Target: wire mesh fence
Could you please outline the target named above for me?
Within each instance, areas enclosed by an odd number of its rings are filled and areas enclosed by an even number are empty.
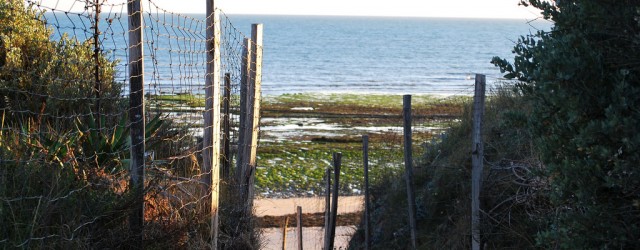
[[[0,208],[2,224],[0,244],[9,247],[35,248],[49,246],[72,248],[94,247],[115,248],[126,246],[137,238],[129,233],[128,217],[136,207],[130,184],[131,143],[130,138],[130,48],[127,3],[111,3],[104,1],[69,1],[71,6],[63,6],[59,1],[11,1],[0,2],[1,26],[0,54],[3,66],[0,70],[0,161],[1,165]],[[361,134],[370,135],[370,178],[378,187],[405,186],[398,182],[381,183],[403,174],[403,134],[400,109],[376,106],[378,112],[361,116],[356,113],[339,113],[350,118],[348,127],[336,120],[291,119],[302,131],[282,138],[273,133],[285,134],[275,119],[263,119],[265,145],[288,144],[284,148],[273,147],[259,154],[262,167],[240,171],[237,153],[257,146],[243,144],[242,131],[255,132],[257,124],[248,125],[246,119],[260,116],[260,112],[245,116],[248,101],[242,96],[256,89],[243,89],[242,84],[259,73],[247,66],[248,48],[258,46],[236,28],[227,15],[222,14],[220,25],[220,79],[222,83],[221,142],[221,198],[230,202],[221,204],[221,247],[229,248],[258,245],[252,212],[261,217],[263,211],[252,209],[252,180],[246,178],[255,175],[258,195],[267,198],[295,197],[275,223],[301,206],[306,215],[303,237],[313,244],[321,245],[324,220],[325,169],[331,166],[331,152],[344,152],[339,190],[341,197],[338,220],[350,229],[360,223],[364,192],[361,144]],[[178,246],[201,248],[210,246],[208,204],[211,198],[205,177],[213,172],[203,168],[204,138],[206,107],[205,84],[207,80],[207,24],[205,15],[187,15],[168,11],[151,0],[143,8],[144,87],[146,130],[144,210],[145,243],[154,246]],[[469,141],[448,141],[449,128],[469,113],[465,106],[471,99],[473,88],[471,84],[465,87],[457,86],[447,97],[415,96],[413,106],[413,152],[417,170],[434,175],[453,170],[464,180],[466,165],[444,167],[437,160],[449,153],[438,150],[434,145],[453,142],[453,148],[470,146]],[[486,189],[499,189],[512,181],[532,181],[521,179],[519,172],[528,170],[525,165],[510,162],[499,150],[506,145],[488,144],[491,181]],[[513,196],[483,197],[493,201],[492,218],[499,222],[508,221],[508,210],[499,206]],[[416,200],[418,219],[428,220],[434,211],[427,211],[428,194]],[[518,199],[530,198],[531,188],[516,189]],[[497,235],[506,231],[495,225],[488,230],[495,230]],[[319,146],[337,142],[331,147]],[[354,230],[345,230],[350,237]],[[282,159],[283,152],[291,156]]]
[[[2,64],[0,71],[0,109],[2,116],[0,127],[0,162],[2,166],[0,196],[0,209],[3,225],[0,241],[6,247],[124,247],[136,239],[129,229],[128,216],[136,208],[130,185],[131,141],[130,136],[130,62],[129,19],[126,2],[111,3],[106,1],[11,1],[0,2],[2,34],[0,49]],[[209,212],[206,208],[211,199],[202,168],[203,138],[205,107],[205,85],[207,73],[207,25],[205,15],[186,15],[165,10],[154,1],[145,1],[142,13],[144,98],[145,120],[144,242],[149,245],[164,246],[207,247],[210,240],[207,234]],[[233,145],[238,145],[240,106],[240,84],[243,80],[242,59],[246,36],[237,30],[226,15],[222,15],[220,41],[220,80],[226,82],[221,91],[221,104],[228,100],[225,126],[229,132],[220,135]],[[225,160],[232,161],[232,146],[223,153]]]

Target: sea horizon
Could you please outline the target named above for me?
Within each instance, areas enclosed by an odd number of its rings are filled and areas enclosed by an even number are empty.
[[[502,74],[490,62],[493,57],[512,58],[511,50],[520,36],[534,33],[539,29],[548,29],[551,25],[546,21],[530,21],[502,18],[412,17],[332,15],[276,15],[224,14],[223,19],[223,29],[233,34],[227,39],[238,39],[250,33],[251,23],[263,23],[264,30],[262,90],[264,95],[317,92],[325,93],[422,94],[450,95],[470,92],[473,86],[475,74],[485,74],[489,85],[502,80]],[[146,24],[153,31],[145,30],[145,42],[155,47],[152,54],[145,55],[147,75],[144,79],[155,93],[173,93],[197,91],[204,78],[203,64],[189,64],[184,62],[188,56],[195,55],[202,60],[204,55],[204,14],[191,13],[180,16],[171,16],[169,24],[166,20],[152,20],[146,17]],[[187,25],[184,30],[195,33],[191,35],[164,29],[176,22],[176,26]],[[79,24],[67,25],[64,18],[58,18],[58,26],[66,27],[75,32]],[[110,56],[114,60],[124,61],[125,51],[117,50]],[[194,50],[186,54],[170,55],[177,51],[188,48]],[[104,14],[103,18],[118,16],[114,13]],[[114,46],[122,46],[121,42],[114,41]],[[119,21],[126,26],[126,17]],[[176,67],[176,59],[182,60]],[[85,26],[91,23],[84,19]],[[184,37],[189,38],[186,45]],[[126,35],[122,41],[126,42]]]

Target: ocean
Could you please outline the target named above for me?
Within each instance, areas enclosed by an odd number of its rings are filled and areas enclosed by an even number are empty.
[[[525,20],[392,17],[295,16],[243,15],[229,15],[226,19],[240,32],[249,35],[251,23],[264,23],[264,37],[262,89],[264,95],[313,92],[332,93],[450,94],[468,94],[472,91],[475,73],[486,74],[489,85],[501,81],[501,72],[489,62],[494,56],[513,58],[512,49],[519,36],[550,29],[551,23],[544,21],[529,22]],[[191,90],[194,85],[197,92],[204,76],[204,23],[182,16],[165,17],[162,13],[153,17],[146,16],[148,28],[145,32],[147,42],[152,41],[156,47],[146,45],[145,80],[154,91],[173,93]],[[89,21],[67,15],[49,13],[44,16],[61,30],[54,33],[54,39],[64,32],[73,33],[81,39],[91,25]],[[104,31],[102,39],[107,52],[111,47],[126,48],[127,38],[122,31],[126,29],[126,18],[121,18],[120,23],[107,26],[105,21],[100,24]],[[111,50],[110,59],[126,62],[126,49]],[[186,15],[204,21],[204,14]],[[126,66],[119,70],[121,77],[125,77]],[[104,14],[104,20],[115,17],[111,14]],[[180,54],[171,54],[181,50],[187,52]],[[165,26],[157,25],[161,19]]]
[[[525,20],[485,19],[409,18],[387,17],[288,16],[287,16],[230,16],[231,20],[243,27],[248,27],[250,22],[264,23],[264,46],[263,91],[267,94],[275,94],[297,92],[343,92],[411,94],[448,94],[469,93],[473,88],[475,73],[487,75],[487,82],[493,84],[503,76],[490,62],[493,57],[513,58],[512,49],[519,36],[534,33],[539,29],[550,29],[550,23],[543,21],[528,24]]]

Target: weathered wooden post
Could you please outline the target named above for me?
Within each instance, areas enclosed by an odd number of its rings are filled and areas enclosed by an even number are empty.
[[[135,198],[134,207],[129,219],[130,223],[130,229],[136,240],[134,248],[142,248],[144,216],[144,186],[145,144],[145,125],[144,102],[144,81],[143,32],[143,28],[142,8],[140,0],[129,0],[127,6],[128,13],[129,59],[129,77],[130,87],[129,96],[130,108],[129,113],[131,142],[130,181],[130,186]]]
[[[95,118],[99,133],[102,133],[102,122],[101,97],[102,87],[100,75],[101,66],[100,57],[100,42],[99,38],[100,34],[99,26],[101,9],[101,5],[100,0],[94,0],[94,9],[95,13],[94,18],[93,34],[94,50],[94,79],[95,77],[94,89],[96,101],[95,102]]]
[[[282,235],[282,250],[286,250],[286,246],[287,232],[288,228],[289,218],[288,216],[285,216],[284,225],[283,224]]]
[[[473,113],[472,143],[472,188],[471,222],[472,246],[472,250],[479,250],[481,242],[480,221],[480,192],[482,184],[483,160],[484,154],[482,136],[482,124],[484,112],[485,91],[486,79],[485,75],[480,74],[476,74],[475,79],[475,87]]]
[[[339,153],[333,153],[334,178],[333,189],[333,195],[331,203],[331,210],[329,224],[329,234],[328,241],[325,241],[325,243],[329,243],[325,246],[325,249],[333,249],[335,240],[335,236],[337,217],[338,210],[339,180],[340,174],[341,160],[342,154],[338,152]]]
[[[254,194],[254,177],[256,164],[260,114],[262,57],[262,24],[252,24],[252,40],[245,40],[247,63],[243,68],[246,66],[248,70],[246,77],[247,83],[244,89],[241,87],[241,95],[244,93],[244,97],[241,96],[241,104],[240,137],[237,165],[238,171],[237,178],[244,205],[244,213],[248,216],[251,214]]]
[[[302,231],[303,227],[302,220],[302,208],[301,206],[297,206],[297,248],[298,250],[302,250],[303,248],[303,238]]]
[[[252,84],[249,77],[251,70],[251,60],[254,48],[252,40],[246,37],[243,42],[243,50],[241,66],[240,98],[239,132],[238,141],[238,150],[236,160],[236,182],[242,189],[245,182],[246,170],[248,158],[247,147],[251,133],[252,126],[247,122],[253,120],[250,119],[253,108],[249,106],[251,100],[249,94],[249,88]],[[244,196],[243,192],[241,189],[242,197]]]
[[[231,87],[231,78],[230,73],[226,73],[224,79],[224,87],[223,110],[224,115],[223,124],[223,130],[224,138],[223,136],[222,159],[222,177],[225,181],[229,180],[231,160],[230,143],[230,137],[231,139],[230,130],[230,109]]]
[[[368,153],[369,135],[363,135],[363,154],[364,176],[364,191],[365,195],[364,200],[365,198],[364,205],[365,205],[364,210],[364,216],[365,224],[364,222],[365,232],[365,249],[368,250],[370,249],[370,212],[369,210],[370,206],[369,201],[370,203],[369,182],[369,158]]]
[[[411,102],[411,95],[403,95],[403,107],[404,129],[404,148],[405,170],[405,178],[407,189],[409,219],[409,223],[411,234],[412,248],[417,249],[416,218],[416,210],[415,195],[413,181],[413,176],[412,143],[412,131],[411,129],[412,125]]]
[[[211,227],[210,231],[211,245],[211,249],[217,249],[218,231],[219,180],[220,164],[220,98],[221,94],[220,89],[220,36],[221,32],[219,11],[216,7],[214,0],[206,0],[206,21],[207,25],[206,32],[207,37],[206,42],[206,54],[207,62],[205,80],[205,103],[204,122],[203,145],[203,162],[202,171],[205,183],[207,184],[211,197],[207,205],[211,214],[210,220]]]
[[[250,168],[247,186],[247,214],[250,214],[252,210],[253,199],[254,195],[254,185],[255,169],[257,166],[257,153],[259,130],[261,94],[262,62],[263,30],[263,24],[252,24],[252,39],[255,43],[255,53],[252,53],[250,80],[253,82],[252,105],[251,139],[249,151],[248,167]]]
[[[326,181],[325,192],[325,207],[324,224],[325,228],[324,237],[324,242],[325,250],[328,245],[329,245],[330,229],[331,204],[331,168],[327,168],[325,174]]]

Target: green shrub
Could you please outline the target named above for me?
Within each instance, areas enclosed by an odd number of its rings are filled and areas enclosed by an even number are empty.
[[[113,239],[109,236],[125,230],[128,203],[127,193],[123,192],[126,188],[118,182],[123,176],[105,174],[89,164],[80,161],[82,153],[81,146],[82,137],[79,133],[58,132],[50,127],[37,134],[26,134],[29,128],[17,129],[8,129],[4,126],[0,126],[2,133],[0,133],[0,224],[0,247],[5,248],[15,247],[24,248],[89,248],[97,246],[108,247],[116,247],[127,242],[126,238]]]
[[[543,175],[550,183],[550,197],[556,212],[549,215],[551,224],[539,233],[537,240],[540,247],[567,249],[640,249],[640,156],[638,152],[640,148],[640,112],[637,108],[640,104],[640,37],[639,13],[640,1],[607,1],[591,0],[569,1],[546,1],[530,0],[523,3],[541,9],[546,18],[554,22],[552,30],[521,38],[514,48],[515,57],[513,63],[497,58],[493,60],[508,77],[520,80],[520,88],[533,107],[528,122],[531,126],[537,148],[546,167]]]
[[[46,27],[43,19],[43,13],[29,6],[24,6],[23,1],[16,0],[0,1],[0,110],[5,110],[7,121],[27,121],[31,119],[42,125],[51,120],[67,129],[72,128],[74,119],[68,119],[83,114],[87,114],[88,107],[95,107],[97,101],[95,91],[94,47],[91,41],[79,41],[66,35],[57,41],[50,40],[53,31]],[[102,112],[111,113],[120,112],[118,108],[122,104],[121,86],[114,81],[114,62],[109,62],[101,53],[98,59],[101,66],[99,74],[101,83]]]
[[[100,111],[96,109],[94,45],[89,41],[78,41],[65,35],[58,41],[50,40],[52,32],[44,26],[41,12],[19,0],[0,1],[0,226],[0,248],[107,249],[128,249],[136,239],[129,230],[128,216],[137,206],[128,187],[128,173],[130,142],[126,109],[121,108],[126,99],[121,96],[121,86],[113,80],[115,62],[109,62],[102,53],[98,56],[102,86]],[[199,164],[193,139],[186,128],[162,119],[162,114],[150,114],[147,120],[145,130],[146,147],[150,157],[157,156],[161,160],[151,159],[146,166],[145,195],[145,218],[144,245],[148,248],[206,248],[208,210],[201,209],[205,190],[195,181],[181,181],[188,178],[196,178]]]
[[[488,249],[530,249],[535,247],[535,235],[546,222],[545,216],[549,208],[545,191],[546,186],[544,182],[540,182],[533,173],[538,170],[540,165],[536,158],[535,150],[531,146],[531,135],[528,130],[525,118],[530,111],[530,107],[522,102],[520,93],[503,88],[490,95],[486,104],[483,135],[485,146],[485,165],[481,196],[483,244]],[[430,142],[427,152],[418,168],[414,170],[415,176],[418,238],[419,249],[469,249],[470,245],[471,141],[471,107],[467,105],[460,122],[454,125],[438,139]],[[409,249],[410,243],[407,213],[406,188],[403,177],[391,176],[372,188],[373,205],[372,222],[374,226],[372,238],[373,249]],[[350,244],[356,250],[362,247],[363,233],[360,229]]]
[[[126,218],[130,204],[122,170],[108,172],[96,165],[110,153],[100,149],[89,147],[92,139],[107,138],[118,129],[105,128],[99,136],[94,136],[97,128],[80,128],[79,120],[93,122],[89,107],[94,105],[93,45],[64,36],[58,41],[49,40],[52,32],[44,26],[41,13],[30,6],[25,6],[23,1],[11,0],[0,2],[0,221],[0,248],[69,248],[73,249],[97,247],[117,248],[129,240],[119,232],[126,232]],[[121,102],[120,86],[113,82],[114,64],[100,54],[104,104],[102,112],[116,113]],[[123,151],[109,156],[111,166],[122,165],[116,161],[124,159]]]

